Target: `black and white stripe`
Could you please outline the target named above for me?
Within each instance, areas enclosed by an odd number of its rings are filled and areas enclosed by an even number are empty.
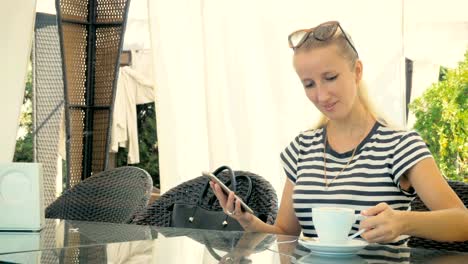
[[[418,134],[413,131],[398,131],[384,126],[377,122],[366,137],[358,146],[354,157],[346,169],[330,184],[329,188],[325,191],[323,150],[326,128],[321,128],[303,132],[290,143],[280,155],[285,173],[290,180],[295,184],[293,196],[294,209],[301,225],[305,236],[316,236],[311,216],[312,208],[320,206],[333,206],[351,208],[357,213],[385,201],[395,210],[410,210],[409,205],[415,194],[413,190],[404,190],[399,186],[401,176],[409,169],[421,160],[432,156],[426,145]],[[352,151],[338,153],[327,146],[326,153],[328,182],[338,174],[352,156]],[[353,233],[358,229],[359,221],[353,227]]]

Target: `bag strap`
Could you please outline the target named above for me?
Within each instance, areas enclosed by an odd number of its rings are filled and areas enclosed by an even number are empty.
[[[212,256],[213,257],[217,260],[218,260],[218,261],[222,259],[222,257],[214,251],[213,246],[212,248],[211,244],[205,236],[202,238],[204,238],[205,246],[209,252]]]
[[[253,189],[253,185],[252,181],[250,177],[246,175],[237,175],[239,176],[235,176],[237,182],[237,179],[244,178],[247,180],[248,185],[247,194],[245,196],[245,200],[243,201],[247,203],[250,198]],[[229,187],[231,183],[231,182],[229,179],[226,183]]]
[[[230,174],[232,185],[231,190],[234,192],[238,191],[237,190],[237,186],[236,177],[233,171],[230,167],[226,166],[222,166],[218,168],[212,173],[216,176],[220,173],[225,170],[228,170]]]

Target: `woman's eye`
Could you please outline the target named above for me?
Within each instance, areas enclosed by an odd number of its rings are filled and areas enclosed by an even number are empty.
[[[311,88],[316,84],[313,82],[306,82],[303,84],[305,88]]]
[[[336,75],[332,76],[326,77],[326,80],[331,81],[335,80],[338,76],[339,75]]]

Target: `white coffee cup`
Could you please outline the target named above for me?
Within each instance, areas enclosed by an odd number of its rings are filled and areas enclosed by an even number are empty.
[[[357,220],[361,220],[365,218],[365,217],[359,214],[355,214],[354,209],[335,207],[317,207],[312,209],[312,217],[315,228],[320,242],[323,243],[342,244],[348,242],[350,238],[354,238],[356,234],[350,237],[347,236],[351,230],[352,226]],[[363,232],[365,230],[360,230],[359,234]]]

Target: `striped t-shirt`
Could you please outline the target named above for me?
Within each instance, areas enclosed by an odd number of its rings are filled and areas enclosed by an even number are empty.
[[[415,131],[397,131],[376,122],[370,132],[357,147],[354,157],[349,164],[334,181],[330,182],[346,165],[351,157],[353,151],[338,153],[327,144],[326,155],[327,179],[330,185],[325,191],[324,168],[324,142],[326,129],[322,128],[306,131],[297,136],[285,149],[281,154],[281,158],[286,175],[294,183],[293,202],[294,209],[305,236],[317,237],[313,224],[311,211],[315,207],[323,206],[342,207],[354,209],[357,214],[381,202],[385,202],[395,210],[410,210],[410,203],[415,195],[413,188],[407,191],[400,188],[400,180],[407,170],[421,160],[432,156],[430,152],[420,136]],[[353,226],[352,233],[357,232],[359,225],[359,220]]]

